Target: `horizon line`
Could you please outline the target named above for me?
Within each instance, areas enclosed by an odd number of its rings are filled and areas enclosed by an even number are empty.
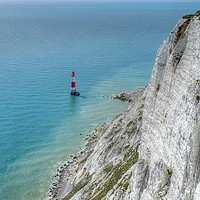
[[[0,0],[0,3],[68,3],[66,2],[73,3],[92,3],[109,3],[109,2],[113,3],[117,2],[116,3],[122,2],[120,3],[142,3],[140,4],[147,3],[161,3],[159,4],[166,3],[181,3],[179,4],[186,3],[198,3],[200,4],[199,0],[192,0],[194,1],[188,0],[162,0],[164,1],[156,0]]]

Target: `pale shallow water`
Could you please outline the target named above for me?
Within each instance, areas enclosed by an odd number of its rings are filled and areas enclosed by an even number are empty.
[[[108,121],[127,108],[128,104],[112,100],[111,95],[123,92],[129,92],[147,85],[151,72],[157,50],[163,40],[169,33],[175,25],[180,17],[189,13],[193,13],[200,8],[200,4],[144,4],[122,3],[59,3],[55,4],[49,3],[10,4],[0,3],[0,117],[0,199],[41,199],[48,191],[54,171],[60,162],[68,159],[69,155],[79,151],[84,144],[84,139],[89,132],[93,130],[96,126]],[[69,96],[70,76],[72,70],[75,70],[78,90],[85,98]]]

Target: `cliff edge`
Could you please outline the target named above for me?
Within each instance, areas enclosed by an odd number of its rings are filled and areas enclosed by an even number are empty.
[[[55,195],[55,199],[92,200],[108,199],[111,200],[156,200],[160,199],[175,200],[196,200],[200,198],[200,103],[200,11],[193,15],[189,15],[182,18],[164,41],[158,51],[150,80],[148,85],[145,90],[136,92],[132,96],[133,102],[127,111],[117,117],[109,123],[103,126],[92,134],[86,147],[86,151],[71,163],[66,169],[64,177]]]

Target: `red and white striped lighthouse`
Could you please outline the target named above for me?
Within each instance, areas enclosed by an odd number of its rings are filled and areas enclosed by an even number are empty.
[[[72,95],[76,95],[77,96],[81,94],[78,92],[76,92],[75,79],[75,73],[73,70],[72,73],[71,78],[72,76],[71,81],[71,87],[70,94]]]

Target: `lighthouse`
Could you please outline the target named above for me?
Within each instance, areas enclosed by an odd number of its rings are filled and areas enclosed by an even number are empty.
[[[71,80],[71,87],[70,94],[73,95],[78,96],[81,94],[78,92],[76,92],[75,81],[75,73],[76,72],[72,71]]]

